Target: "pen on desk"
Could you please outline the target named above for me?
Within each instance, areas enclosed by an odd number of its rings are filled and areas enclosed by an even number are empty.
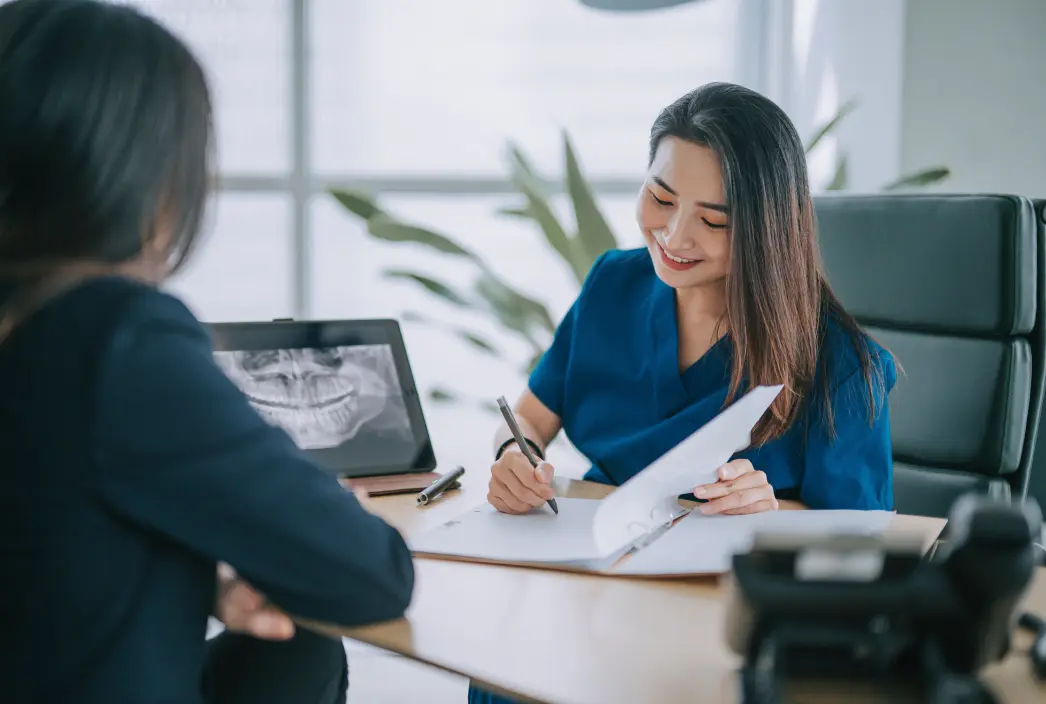
[[[506,423],[513,435],[515,442],[533,467],[537,467],[539,462],[531,449],[522,432],[510,407],[503,396],[497,399],[497,403]],[[559,514],[558,505],[555,498],[551,498],[546,501],[555,514]]]
[[[465,472],[464,467],[458,466],[453,470],[443,475],[419,493],[416,500],[419,505],[424,505],[437,497],[444,492],[460,485],[458,481]]]

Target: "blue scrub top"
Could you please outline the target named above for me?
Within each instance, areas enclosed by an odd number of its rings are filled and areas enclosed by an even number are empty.
[[[553,343],[529,378],[529,389],[562,420],[567,439],[593,464],[585,479],[617,485],[623,483],[717,415],[725,405],[732,362],[730,336],[724,336],[700,359],[681,374],[678,365],[678,337],[674,291],[657,277],[646,249],[606,252],[594,265],[578,297],[557,329]],[[893,509],[892,458],[888,404],[879,390],[874,421],[869,423],[868,386],[849,335],[832,319],[827,320],[818,374],[828,373],[835,437],[830,439],[823,416],[823,401],[815,395],[805,403],[800,418],[778,439],[733,456],[748,458],[756,469],[764,471],[779,498],[795,498],[816,509]],[[886,394],[897,380],[893,356],[873,341],[868,341],[872,362],[881,372]],[[819,377],[812,388],[823,388]]]

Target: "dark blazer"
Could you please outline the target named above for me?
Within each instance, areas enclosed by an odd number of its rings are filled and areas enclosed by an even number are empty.
[[[213,362],[208,333],[180,301],[151,287],[118,277],[81,283],[30,318],[0,346],[0,697],[9,704],[80,702],[129,703],[198,701],[206,624],[214,606],[216,561],[226,561],[276,604],[298,616],[350,625],[396,618],[404,613],[413,592],[413,568],[408,548],[396,530],[368,512],[328,474],[300,452],[286,434],[264,422]],[[10,286],[0,288],[0,305],[10,297]]]

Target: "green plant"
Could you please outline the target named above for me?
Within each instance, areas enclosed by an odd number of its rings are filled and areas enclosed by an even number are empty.
[[[881,191],[892,191],[929,186],[947,179],[950,175],[950,170],[946,167],[938,166],[920,170],[900,177],[882,187]],[[846,117],[856,109],[858,103],[854,100],[849,100],[839,107],[835,115],[818,129],[805,146],[806,155],[812,153],[823,140],[836,130]],[[848,158],[844,151],[837,154],[834,173],[828,184],[823,188],[827,191],[845,191],[849,185]]]
[[[359,191],[332,189],[331,194],[347,211],[364,220],[369,235],[386,243],[419,245],[469,263],[475,273],[470,287],[462,289],[435,278],[432,274],[403,269],[387,269],[383,273],[387,278],[408,281],[452,306],[489,317],[497,327],[524,344],[526,351],[522,359],[512,359],[502,346],[470,328],[441,322],[416,311],[405,311],[402,319],[439,328],[475,350],[506,360],[526,375],[534,368],[554,334],[556,323],[545,304],[506,283],[481,257],[449,236],[404,220],[386,211],[372,195]],[[523,199],[520,205],[499,210],[503,216],[526,219],[536,224],[548,244],[570,271],[579,288],[595,260],[604,252],[618,247],[617,239],[600,211],[595,195],[584,176],[570,137],[564,132],[565,186],[572,207],[573,221],[568,227],[557,217],[551,204],[552,189],[515,144],[508,147],[510,180]],[[942,181],[950,175],[948,168],[936,167],[903,176],[882,189],[887,190],[921,187]],[[853,100],[840,107],[836,115],[817,130],[805,146],[808,154],[817,148],[857,106]],[[835,171],[825,190],[838,191],[848,188],[848,161],[844,152],[837,156]],[[431,389],[429,399],[439,402],[465,401],[458,393],[442,388]],[[489,409],[490,403],[478,402]]]
[[[331,195],[347,210],[365,221],[367,232],[376,239],[393,244],[411,243],[429,248],[441,254],[463,259],[473,265],[475,277],[471,288],[464,290],[441,281],[429,274],[399,269],[387,269],[382,273],[386,278],[410,281],[452,306],[486,315],[501,329],[524,343],[527,350],[523,360],[507,360],[527,375],[537,363],[554,334],[556,323],[545,304],[505,283],[480,256],[441,233],[409,223],[387,212],[372,195],[358,191],[332,188]],[[568,230],[560,221],[550,205],[552,190],[516,145],[509,145],[510,179],[524,199],[520,206],[500,210],[501,215],[532,220],[538,224],[549,245],[568,267],[579,287],[598,256],[618,246],[617,240],[598,207],[596,199],[584,176],[569,137],[564,134],[566,161],[566,184],[573,206],[575,224]],[[482,353],[504,359],[508,356],[504,349],[475,330],[438,321],[418,311],[406,311],[402,317],[405,321],[425,324],[442,330]],[[459,394],[443,388],[435,388],[429,392],[430,399],[439,402],[464,401]]]
[[[556,324],[545,304],[521,292],[501,279],[480,256],[441,233],[406,222],[390,214],[368,193],[333,188],[331,194],[345,209],[364,220],[370,236],[388,243],[421,245],[441,254],[467,261],[475,269],[471,286],[464,288],[445,283],[425,273],[395,268],[385,269],[382,274],[388,279],[409,281],[454,307],[487,316],[501,328],[525,343],[526,358],[521,367],[523,373],[533,369],[554,333]],[[434,326],[459,339],[468,346],[485,354],[501,358],[506,356],[502,348],[479,333],[466,327],[440,322],[418,311],[405,311],[402,320]],[[461,401],[460,394],[442,388],[436,388],[429,391],[430,399],[437,402]],[[480,402],[485,407],[491,407],[490,403]]]

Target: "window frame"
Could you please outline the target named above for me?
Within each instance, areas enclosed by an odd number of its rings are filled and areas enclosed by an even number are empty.
[[[507,176],[439,176],[421,177],[320,175],[313,172],[310,160],[311,82],[309,54],[310,0],[288,0],[290,7],[290,127],[291,169],[286,176],[240,174],[236,173],[217,174],[217,192],[277,193],[290,195],[292,203],[289,262],[291,267],[292,312],[295,318],[305,320],[311,316],[310,278],[311,226],[309,212],[312,199],[332,188],[361,189],[378,195],[385,193],[436,194],[450,196],[465,195],[512,194],[517,192]],[[737,57],[740,81],[756,90],[763,90],[769,74],[768,69],[774,58],[765,40],[771,31],[770,6],[775,0],[740,0]],[[595,195],[622,195],[636,193],[642,181],[638,178],[596,178],[589,181]],[[550,193],[561,194],[564,190],[561,181],[547,183]]]

